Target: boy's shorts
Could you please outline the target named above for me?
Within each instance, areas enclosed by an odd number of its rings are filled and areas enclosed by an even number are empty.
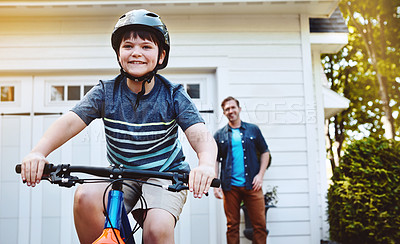
[[[187,197],[188,191],[184,190],[179,192],[172,192],[162,188],[144,183],[140,183],[132,181],[125,181],[125,183],[129,184],[138,191],[142,195],[146,202],[139,200],[139,194],[129,187],[124,185],[123,187],[124,197],[124,202],[127,213],[131,212],[131,211],[136,213],[136,210],[147,209],[152,209],[154,208],[166,210],[174,216],[176,221],[178,221]],[[156,178],[151,178],[146,181],[152,183],[159,185],[172,185],[171,180],[160,179]],[[133,215],[137,218],[136,214]]]

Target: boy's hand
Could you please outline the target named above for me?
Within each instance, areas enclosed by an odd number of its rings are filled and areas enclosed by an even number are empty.
[[[44,155],[43,155],[39,153],[32,152],[26,156],[23,160],[21,164],[21,177],[23,181],[26,181],[27,185],[30,186],[35,187],[40,181],[42,177],[45,163],[46,164],[48,164],[48,162]]]
[[[193,191],[193,196],[196,198],[200,198],[204,195],[202,194],[208,193],[212,180],[215,178],[215,170],[214,165],[199,165],[199,166],[195,168],[190,172],[189,179],[189,189],[192,193]]]

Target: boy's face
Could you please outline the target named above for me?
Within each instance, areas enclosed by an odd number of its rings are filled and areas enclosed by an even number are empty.
[[[223,113],[227,118],[230,122],[235,122],[238,120],[240,120],[240,116],[239,115],[241,111],[241,109],[234,100],[230,100],[226,102],[225,103],[223,109]]]
[[[165,57],[165,51],[160,55],[160,59],[158,61],[158,52],[159,48],[155,43],[149,40],[144,40],[139,37],[131,37],[121,41],[118,58],[124,70],[131,75],[136,77],[140,77],[154,70],[157,64],[162,64]]]

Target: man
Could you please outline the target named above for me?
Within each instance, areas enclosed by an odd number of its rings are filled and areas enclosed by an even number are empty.
[[[227,220],[227,240],[228,244],[239,244],[240,205],[243,201],[248,210],[249,215],[253,228],[253,243],[266,243],[267,234],[266,229],[265,204],[262,190],[262,186],[264,174],[269,165],[270,157],[269,149],[259,128],[255,125],[241,121],[240,116],[241,108],[238,100],[232,97],[228,97],[222,101],[221,106],[224,114],[228,120],[228,124],[216,132],[214,136],[218,146],[218,154],[216,168],[216,174],[219,174],[219,162],[221,165],[221,182],[222,188],[214,189],[214,196],[224,200],[224,208]]]

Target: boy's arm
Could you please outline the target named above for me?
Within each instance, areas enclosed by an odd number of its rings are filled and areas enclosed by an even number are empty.
[[[193,193],[196,198],[201,198],[203,194],[208,192],[210,185],[212,181],[215,177],[215,165],[217,153],[217,147],[214,139],[208,130],[204,123],[198,123],[193,125],[186,129],[185,134],[190,144],[196,153],[199,160],[199,165],[190,172],[189,179],[189,190]]]
[[[26,181],[28,186],[32,186],[33,187],[40,182],[43,173],[44,165],[48,163],[46,157],[53,151],[62,145],[85,128],[87,126],[83,121],[78,115],[73,112],[68,112],[58,119],[50,126],[36,145],[32,150],[23,160],[21,166],[21,176],[22,180]]]

